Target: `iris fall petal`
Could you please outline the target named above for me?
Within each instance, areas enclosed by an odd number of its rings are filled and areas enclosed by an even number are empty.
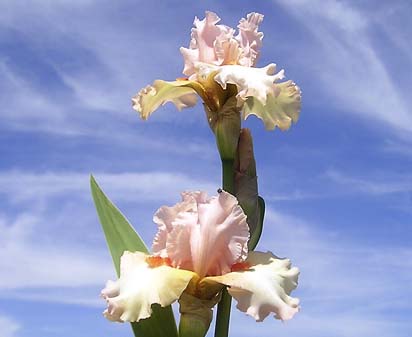
[[[140,113],[141,118],[146,120],[156,109],[168,102],[172,102],[179,110],[189,107],[196,105],[197,97],[195,90],[192,87],[193,83],[190,81],[177,81],[169,82],[161,80],[157,80],[150,86],[148,86],[139,91],[132,99],[132,105],[134,109]]]
[[[250,252],[245,264],[250,266],[247,269],[233,272],[220,276],[206,278],[201,282],[217,282],[229,286],[228,292],[238,301],[237,308],[256,319],[256,321],[261,321],[271,313],[274,313],[276,318],[283,320],[291,319],[299,310],[299,300],[289,296],[290,292],[296,288],[298,279],[299,271],[296,267],[292,267],[289,259],[280,259],[269,252],[265,253],[259,252]]]
[[[106,284],[106,288],[102,290],[101,296],[107,300],[108,307],[104,312],[105,317],[110,320],[122,322],[126,321],[131,322],[135,322],[150,317],[152,312],[151,305],[156,303],[164,307],[179,299],[181,295],[195,274],[191,271],[176,269],[166,265],[151,267],[147,262],[148,255],[137,251],[133,253],[126,251],[121,258],[121,274],[119,279],[115,282],[110,281]]]
[[[251,68],[234,65],[220,66],[214,79],[224,88],[229,84],[234,84],[238,87],[238,92],[237,96],[239,105],[242,105],[243,117],[245,119],[252,114],[263,120],[266,129],[270,130],[275,128],[276,126],[283,130],[289,129],[292,122],[298,121],[301,104],[301,93],[299,88],[291,81],[276,83],[275,82],[284,78],[284,74],[283,70],[276,73],[276,64],[270,64],[263,68]]]

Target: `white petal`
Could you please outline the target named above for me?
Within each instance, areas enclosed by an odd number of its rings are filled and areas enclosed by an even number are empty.
[[[276,318],[283,320],[291,319],[295,313],[299,311],[299,300],[289,296],[290,292],[296,288],[298,280],[299,270],[295,267],[291,268],[291,262],[287,259],[279,259],[271,253],[249,252],[249,257],[245,262],[251,266],[247,269],[233,272],[220,276],[206,278],[203,282],[215,281],[230,287],[227,291],[238,301],[237,308],[256,319],[256,321],[261,321],[271,313],[274,313]]]
[[[135,322],[150,317],[152,312],[151,305],[156,303],[164,307],[171,304],[179,298],[187,286],[195,273],[189,271],[176,269],[165,265],[151,267],[147,262],[148,255],[138,252],[131,253],[126,251],[121,258],[121,274],[119,280],[115,282],[108,282],[106,288],[102,290],[102,295],[108,303],[108,307],[104,314],[109,320],[124,322],[124,321]]]
[[[260,102],[259,100],[254,97],[248,97],[243,107],[243,118],[245,119],[251,114],[255,115],[263,120],[266,129],[271,130],[278,126],[282,130],[288,130],[293,122],[297,122],[300,113],[301,105],[301,92],[298,86],[297,86],[291,80],[286,82],[279,83],[275,85],[279,91],[278,95],[269,95],[265,105]]]
[[[276,73],[276,64],[270,64],[263,68],[253,68],[236,65],[227,65],[218,67],[217,74],[214,78],[225,90],[228,83],[236,85],[238,90],[238,104],[243,107],[243,118],[246,119],[249,115],[253,114],[262,119],[265,125],[266,129],[272,130],[277,126],[283,130],[289,128],[292,121],[296,122],[299,116],[301,103],[300,98],[300,89],[291,81],[276,83],[275,82],[284,78],[284,74],[283,70]]]
[[[178,81],[168,82],[160,80],[156,80],[152,86],[148,86],[139,91],[132,99],[132,105],[135,110],[139,112],[142,119],[146,119],[158,108],[168,102],[172,102],[180,111],[183,108],[194,106],[197,100],[197,96],[195,91],[191,86],[191,81]]]

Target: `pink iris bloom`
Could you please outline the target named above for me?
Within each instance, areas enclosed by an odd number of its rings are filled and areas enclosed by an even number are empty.
[[[262,45],[263,33],[259,32],[258,28],[263,19],[263,15],[256,13],[251,13],[239,21],[238,35],[233,28],[219,24],[220,19],[214,12],[206,12],[206,16],[202,21],[195,17],[189,48],[180,48],[184,61],[183,73],[188,77],[170,82],[159,80],[139,91],[132,99],[134,109],[138,111],[143,119],[147,119],[156,109],[168,102],[172,102],[179,110],[195,105],[198,94],[211,111],[217,111],[222,107],[229,96],[236,95],[237,105],[244,119],[253,114],[262,120],[267,130],[272,130],[276,127],[285,130],[298,120],[301,106],[301,90],[292,81],[278,82],[284,78],[284,70],[276,71],[276,65],[271,63],[261,69],[256,67]]]
[[[182,201],[171,207],[163,206],[154,214],[154,221],[159,227],[153,243],[151,256],[140,252],[125,252],[121,258],[121,273],[118,281],[108,281],[102,293],[109,306],[103,313],[109,320],[122,322],[126,321],[133,322],[150,317],[152,311],[151,306],[156,303],[167,307],[187,293],[196,296],[203,293],[218,292],[224,286],[228,286],[228,293],[237,300],[237,308],[251,316],[257,321],[261,321],[272,312],[277,319],[286,320],[292,318],[299,309],[299,300],[290,296],[291,291],[297,287],[299,270],[295,267],[291,267],[291,260],[278,258],[270,252],[248,252],[247,244],[249,237],[249,230],[244,213],[235,197],[223,190],[216,196],[208,198],[206,192],[182,192]]]

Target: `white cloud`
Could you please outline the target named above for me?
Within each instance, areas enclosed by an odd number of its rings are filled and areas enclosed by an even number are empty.
[[[369,8],[362,10],[356,7],[354,2],[346,2],[334,0],[321,1],[295,0],[275,0],[288,10],[312,34],[307,36],[310,43],[301,46],[294,44],[290,44],[297,54],[305,55],[299,61],[306,72],[311,72],[311,80],[321,84],[321,87],[311,94],[317,94],[318,99],[312,98],[316,104],[328,111],[326,103],[330,104],[329,98],[334,98],[333,106],[341,111],[356,113],[371,120],[379,120],[395,128],[395,130],[408,132],[412,131],[412,114],[410,109],[408,89],[397,84],[397,74],[391,74],[370,36],[370,27],[373,9]],[[403,66],[410,68],[412,64],[410,60]]]
[[[7,316],[3,316],[0,312],[0,335],[3,337],[17,337],[18,335],[17,333],[20,328],[20,324],[19,324],[13,319]]]
[[[139,200],[139,202],[159,200],[176,200],[182,191],[187,190],[205,190],[212,194],[220,187],[207,181],[201,181],[180,173],[158,171],[160,172],[128,172],[112,174],[108,173],[94,173],[94,176],[100,185],[112,198],[120,200]],[[65,172],[60,173],[50,172],[41,174],[18,171],[10,171],[8,172],[0,172],[0,194],[6,194],[9,199],[14,202],[29,201],[42,201],[48,198],[65,195],[72,193],[77,197],[90,197],[90,175],[85,173]]]
[[[0,230],[2,234],[0,241],[2,248],[0,252],[0,269],[4,271],[0,280],[0,291],[22,288],[51,287],[72,287],[97,285],[113,274],[111,265],[105,256],[99,256],[95,250],[80,249],[69,245],[60,248],[52,244],[46,245],[38,243],[37,230],[43,220],[39,215],[30,214],[21,214],[15,220],[5,216],[0,216]]]
[[[16,43],[16,49],[22,48],[21,53],[27,52],[19,43],[29,46],[30,53],[26,56],[27,64],[17,60],[16,67],[9,67],[8,64],[14,64],[14,57],[6,53],[0,60],[0,70],[5,74],[0,81],[1,92],[4,97],[2,124],[18,130],[29,130],[65,134],[86,134],[90,136],[100,136],[113,123],[122,127],[121,122],[137,119],[137,115],[131,108],[131,97],[142,87],[156,79],[152,77],[166,75],[172,78],[178,77],[182,66],[180,54],[170,35],[158,36],[158,30],[148,29],[146,20],[123,20],[113,13],[111,6],[91,1],[53,1],[9,2],[0,4],[0,24],[20,38],[13,39]],[[179,114],[169,107],[175,114],[171,122],[193,123],[205,117],[197,113]],[[25,68],[29,66],[34,70],[28,71],[35,80],[15,68]],[[155,120],[170,119],[168,115],[156,114]],[[154,49],[149,53],[142,53],[142,46]],[[157,63],[155,54],[161,59],[167,53],[167,59]],[[59,86],[49,82],[50,73]],[[127,137],[132,135],[136,138],[135,133],[129,130]],[[169,66],[176,62],[175,70]],[[44,50],[51,50],[45,56]],[[120,132],[124,137],[125,129]],[[20,17],[25,17],[23,24]]]
[[[332,181],[344,187],[347,192],[361,192],[366,194],[381,195],[393,193],[408,192],[412,191],[412,177],[408,174],[401,175],[396,177],[389,176],[388,172],[382,173],[380,177],[374,177],[369,174],[368,178],[354,177],[339,171],[330,169],[325,174],[325,176]]]

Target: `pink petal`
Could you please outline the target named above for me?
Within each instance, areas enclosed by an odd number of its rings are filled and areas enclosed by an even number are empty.
[[[154,215],[153,220],[158,226],[158,231],[154,239],[152,246],[152,252],[163,257],[167,257],[166,247],[168,235],[172,232],[176,224],[190,222],[190,218],[191,214],[197,214],[197,203],[196,198],[201,198],[201,196],[194,193],[191,195],[184,192],[182,195],[182,201],[171,207],[167,206],[162,206]],[[192,220],[197,223],[197,218]]]
[[[233,35],[233,29],[223,25],[216,25],[221,20],[215,13],[206,11],[205,18],[206,19],[200,20],[195,16],[194,24],[195,28],[192,28],[191,40],[189,48],[180,48],[185,63],[183,73],[188,76],[195,74],[195,68],[194,66],[196,62],[202,62],[210,64],[219,64],[215,49],[215,44],[218,37],[226,39],[228,36]]]
[[[249,13],[246,19],[242,18],[239,23],[238,27],[240,32],[236,38],[239,42],[240,46],[242,50],[242,55],[239,61],[239,64],[244,66],[251,67],[255,66],[257,59],[259,55],[259,50],[262,45],[263,33],[258,31],[258,26],[263,20],[263,15],[258,13]]]
[[[206,275],[220,275],[229,272],[232,265],[237,262],[242,261],[247,258],[247,242],[249,238],[249,228],[246,221],[246,216],[238,203],[237,199],[229,193],[222,191],[218,196],[210,199],[207,203],[198,204],[199,214],[199,222],[191,236],[192,255],[194,270],[198,275],[202,277]]]
[[[233,264],[244,260],[247,256],[247,242],[249,238],[249,230],[245,216],[235,197],[226,192],[222,191],[217,197],[207,198],[207,194],[203,192],[188,192],[182,193],[182,201],[172,207],[163,206],[155,215],[154,220],[160,227],[153,244],[153,252],[158,255],[170,258],[173,267],[195,271],[201,277],[208,275],[218,275],[228,272]]]

